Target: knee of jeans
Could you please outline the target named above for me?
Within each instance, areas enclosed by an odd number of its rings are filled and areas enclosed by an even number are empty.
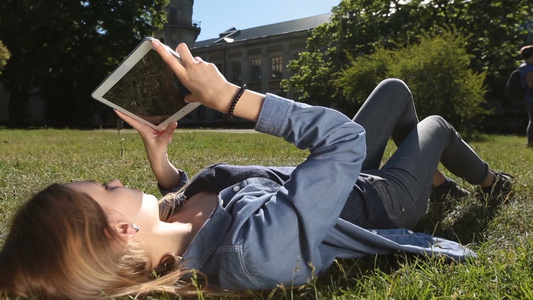
[[[389,78],[380,82],[379,86],[384,89],[388,91],[395,96],[390,99],[402,100],[406,103],[413,103],[410,105],[414,105],[412,94],[409,88],[405,82],[400,79],[394,78]]]
[[[430,115],[422,120],[421,123],[424,122],[425,122],[439,126],[447,127],[451,127],[451,126],[442,116],[438,115]]]
[[[454,127],[445,119],[442,116],[438,115],[431,115],[422,120],[420,123],[422,123],[421,125],[427,128],[432,128],[434,132],[435,131],[439,131],[442,135],[446,135],[451,136],[454,138],[461,138],[460,134],[456,131]]]
[[[400,79],[396,78],[387,78],[389,79],[382,80],[379,85],[386,86],[389,88],[394,89],[399,91],[403,90],[409,92],[410,94],[410,91],[408,87],[405,82]]]

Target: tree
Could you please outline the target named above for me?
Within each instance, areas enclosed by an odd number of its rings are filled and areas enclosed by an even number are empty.
[[[10,92],[9,114],[11,127],[26,126],[24,116],[25,106],[29,97],[33,95],[41,95],[47,106],[48,118],[53,124],[75,126],[94,112],[98,104],[90,98],[90,93],[96,86],[132,49],[144,36],[152,35],[156,28],[162,26],[164,19],[164,7],[169,0],[151,0],[125,1],[119,0],[97,1],[81,1],[3,0],[0,5],[0,40],[3,40],[12,55],[0,79],[4,82],[4,87]]]
[[[503,99],[503,84],[508,71],[514,67],[518,57],[517,50],[524,40],[523,31],[519,30],[520,25],[525,23],[533,11],[533,3],[529,0],[471,0],[467,1],[443,0],[426,1],[416,0],[407,1],[393,0],[344,0],[332,10],[333,16],[329,22],[316,28],[308,40],[307,51],[301,54],[300,58],[290,63],[289,67],[295,76],[281,82],[285,89],[294,89],[300,92],[303,100],[328,105],[345,103],[345,99],[333,85],[342,70],[349,62],[348,58],[371,53],[379,46],[391,49],[416,41],[422,32],[438,31],[443,26],[456,29],[465,36],[470,36],[466,49],[469,54],[473,55],[471,66],[476,72],[487,72],[487,82],[489,90],[489,97],[497,97],[500,93]]]
[[[1,72],[7,61],[10,57],[11,54],[10,53],[1,40],[0,41],[0,76],[2,72]]]
[[[420,35],[419,42],[393,50],[388,50],[383,47],[378,47],[373,54],[353,58],[349,68],[343,71],[336,82],[336,86],[340,88],[346,97],[361,104],[380,81],[386,78],[402,78],[408,85],[413,94],[419,118],[423,118],[436,113],[446,118],[460,133],[469,134],[474,133],[475,125],[480,123],[486,113],[484,95],[486,91],[484,85],[485,73],[476,73],[469,68],[472,56],[466,53],[465,46],[467,39],[449,30],[444,30],[440,33]]]
[[[407,40],[419,33],[418,27],[427,28],[429,23],[427,15],[420,9],[422,5],[420,0],[414,0],[404,4],[398,4],[402,1],[378,0],[342,0],[340,4],[332,9],[333,14],[330,21],[314,29],[312,36],[308,39],[307,51],[301,54],[299,59],[291,62],[289,67],[296,75],[282,82],[284,89],[292,88],[302,93],[302,100],[325,105],[341,105],[344,101],[342,94],[337,92],[333,84],[340,70],[349,64],[349,57],[372,53],[377,44],[392,48],[396,44]]]

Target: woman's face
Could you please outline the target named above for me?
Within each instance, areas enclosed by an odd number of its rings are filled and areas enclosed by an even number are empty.
[[[124,221],[134,223],[142,222],[139,219],[141,211],[143,210],[143,194],[140,190],[124,187],[118,179],[116,179],[106,184],[99,184],[93,181],[86,181],[76,182],[65,184],[69,187],[80,192],[86,193],[98,203],[104,210],[107,214],[110,221],[120,222]]]

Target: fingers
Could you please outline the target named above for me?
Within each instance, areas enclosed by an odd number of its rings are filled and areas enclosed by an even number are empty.
[[[186,44],[182,43],[176,47],[176,51],[181,59],[181,64],[158,40],[152,40],[153,46],[163,59],[171,68],[185,87],[191,92],[185,99],[186,102],[199,102],[203,105],[219,111],[226,111],[229,104],[226,102],[231,100],[235,91],[236,86],[229,83],[216,67],[214,64],[204,62],[200,57],[193,57]],[[225,101],[218,101],[223,98]]]
[[[148,134],[156,134],[159,132],[137,120],[119,111],[115,110],[115,113],[123,120],[131,126],[143,137],[147,135]]]
[[[140,132],[144,130],[149,127],[143,124],[137,120],[117,110],[114,110],[117,115],[123,120],[135,129]]]
[[[177,46],[176,51],[179,55],[185,66],[189,64],[190,63],[195,63],[196,61],[192,55],[188,47],[185,43],[181,43]]]
[[[172,139],[172,136],[174,131],[177,127],[177,122],[172,122],[162,131],[161,136],[162,139],[167,141],[169,144]]]
[[[192,58],[192,56],[189,51],[189,55],[191,57],[187,57],[185,52],[185,59],[183,58],[181,53],[178,52],[182,61],[183,67],[179,62],[158,40],[152,40],[152,44],[154,48],[162,58],[180,78],[185,74],[184,66],[191,62]],[[181,49],[181,43],[176,50]],[[185,47],[188,53],[188,50],[186,46]],[[184,50],[179,50],[182,51]]]
[[[161,131],[154,130],[154,129],[123,113],[115,110],[116,114],[122,119],[132,126],[140,135],[144,142],[147,153],[149,157],[153,157],[154,153],[166,153],[166,146],[171,142],[173,134],[178,125],[177,122],[173,122],[167,125],[167,127]]]

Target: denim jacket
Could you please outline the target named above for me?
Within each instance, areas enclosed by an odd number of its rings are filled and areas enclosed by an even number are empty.
[[[455,259],[462,259],[476,254],[457,243],[404,229],[389,229],[367,230],[339,217],[347,199],[360,172],[366,149],[364,129],[337,111],[322,107],[315,107],[267,94],[256,127],[257,131],[280,137],[302,149],[309,149],[310,153],[307,159],[293,170],[289,180],[282,184],[266,178],[250,178],[222,190],[219,194],[219,203],[191,243],[180,263],[185,268],[199,270],[209,277],[210,282],[223,289],[237,290],[254,290],[269,289],[281,284],[292,286],[305,284],[312,278],[321,274],[333,264],[335,258],[358,258],[368,255],[393,253],[399,251],[425,255],[440,253]],[[188,180],[185,174],[183,181]]]

